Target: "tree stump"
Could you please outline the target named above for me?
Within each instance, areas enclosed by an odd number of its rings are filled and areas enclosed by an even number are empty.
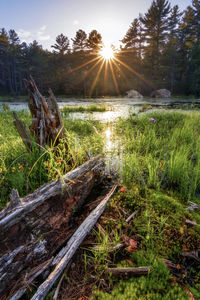
[[[46,100],[39,91],[32,77],[30,75],[30,80],[23,79],[29,95],[28,105],[32,116],[32,122],[29,128],[31,135],[35,137],[36,145],[40,148],[46,145],[52,145],[56,146],[59,142],[59,140],[65,137],[65,131],[62,122],[60,112],[58,106],[57,101],[51,89],[49,89],[49,98]],[[25,125],[22,121],[18,119],[16,114],[14,114],[15,119],[14,123],[27,149],[30,151],[33,147],[29,133]]]

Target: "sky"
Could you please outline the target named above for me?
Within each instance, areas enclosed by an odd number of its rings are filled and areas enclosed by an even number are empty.
[[[51,45],[55,43],[56,36],[62,33],[68,37],[69,39],[74,38],[76,31],[80,29],[84,30],[87,34],[94,29],[101,33],[104,43],[111,43],[117,46],[119,45],[119,40],[122,40],[134,18],[138,17],[139,13],[146,13],[151,4],[152,0],[67,0],[0,0],[0,28],[4,27],[6,30],[13,29],[18,33],[20,40],[29,43],[36,39],[45,49],[51,49]],[[170,0],[171,6],[178,4],[180,9],[183,10],[189,5],[191,5],[192,0]]]

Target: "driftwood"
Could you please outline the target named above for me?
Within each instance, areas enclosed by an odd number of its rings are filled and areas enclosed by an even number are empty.
[[[57,145],[60,138],[65,138],[65,131],[62,122],[60,113],[56,99],[50,88],[49,93],[49,97],[47,100],[42,96],[37,87],[32,77],[30,75],[30,80],[24,80],[25,85],[29,95],[28,105],[32,116],[32,122],[29,128],[32,135],[35,139],[36,144],[39,148],[49,144]],[[24,123],[18,119],[16,112],[14,116],[15,118],[14,125],[15,125],[25,145],[28,150],[32,150],[33,145],[31,140],[30,135]]]
[[[137,267],[135,268],[110,268],[106,269],[106,273],[111,274],[114,276],[118,277],[119,276],[138,276],[147,275],[151,272],[152,268],[150,267]]]
[[[107,203],[115,191],[117,186],[115,185],[98,206],[92,212],[85,220],[72,236],[65,247],[61,250],[54,260],[53,265],[57,264],[54,270],[49,276],[46,281],[42,283],[35,294],[32,298],[32,300],[40,300],[45,299],[45,297],[48,293],[57,279],[58,279],[63,272],[76,251],[84,239],[90,231],[97,221],[105,209]]]
[[[0,297],[9,291],[6,287],[14,285],[16,281],[22,282],[17,288],[21,294],[26,282],[27,275],[36,267],[49,260],[58,251],[71,235],[74,230],[71,225],[74,210],[81,206],[93,187],[96,180],[102,178],[102,170],[104,167],[104,160],[99,156],[92,159],[81,166],[65,175],[63,178],[53,182],[47,183],[33,193],[21,199],[15,190],[12,192],[10,205],[0,213],[0,238],[1,242],[0,247]],[[11,296],[16,293],[16,289],[12,291]]]

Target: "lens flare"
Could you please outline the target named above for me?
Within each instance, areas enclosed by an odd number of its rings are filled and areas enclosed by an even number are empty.
[[[110,60],[114,58],[114,52],[111,46],[109,45],[105,45],[99,52],[99,53],[102,58],[106,60]]]

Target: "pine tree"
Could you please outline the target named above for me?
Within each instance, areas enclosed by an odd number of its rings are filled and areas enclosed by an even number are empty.
[[[157,82],[160,78],[160,65],[161,57],[166,38],[168,31],[168,18],[170,11],[170,3],[166,0],[154,0],[151,5],[147,13],[142,17],[140,19],[143,25],[144,40],[146,41],[146,46],[144,50],[144,54],[145,62],[149,76]]]
[[[59,54],[64,55],[69,49],[69,40],[67,36],[64,36],[62,33],[56,37],[56,44],[52,45],[51,47],[57,50],[56,53],[57,53],[58,50],[58,52]]]
[[[76,32],[76,35],[74,39],[72,39],[73,43],[73,49],[75,52],[78,51],[82,51],[86,50],[87,46],[87,35],[84,30],[83,32],[83,30],[81,30],[81,29]]]
[[[87,41],[87,46],[89,50],[93,50],[98,51],[102,46],[102,38],[101,34],[96,31],[98,30],[92,30],[89,34]]]
[[[179,10],[178,4],[172,8],[171,13],[169,17],[168,30],[169,32],[167,36],[167,41],[165,46],[164,49],[162,57],[163,71],[163,77],[166,76],[167,80],[166,84],[168,89],[172,92],[174,91],[175,84],[176,78],[176,74],[178,74],[178,66],[180,59],[179,50],[178,52],[179,42],[179,29],[180,19],[182,15],[182,14]]]

